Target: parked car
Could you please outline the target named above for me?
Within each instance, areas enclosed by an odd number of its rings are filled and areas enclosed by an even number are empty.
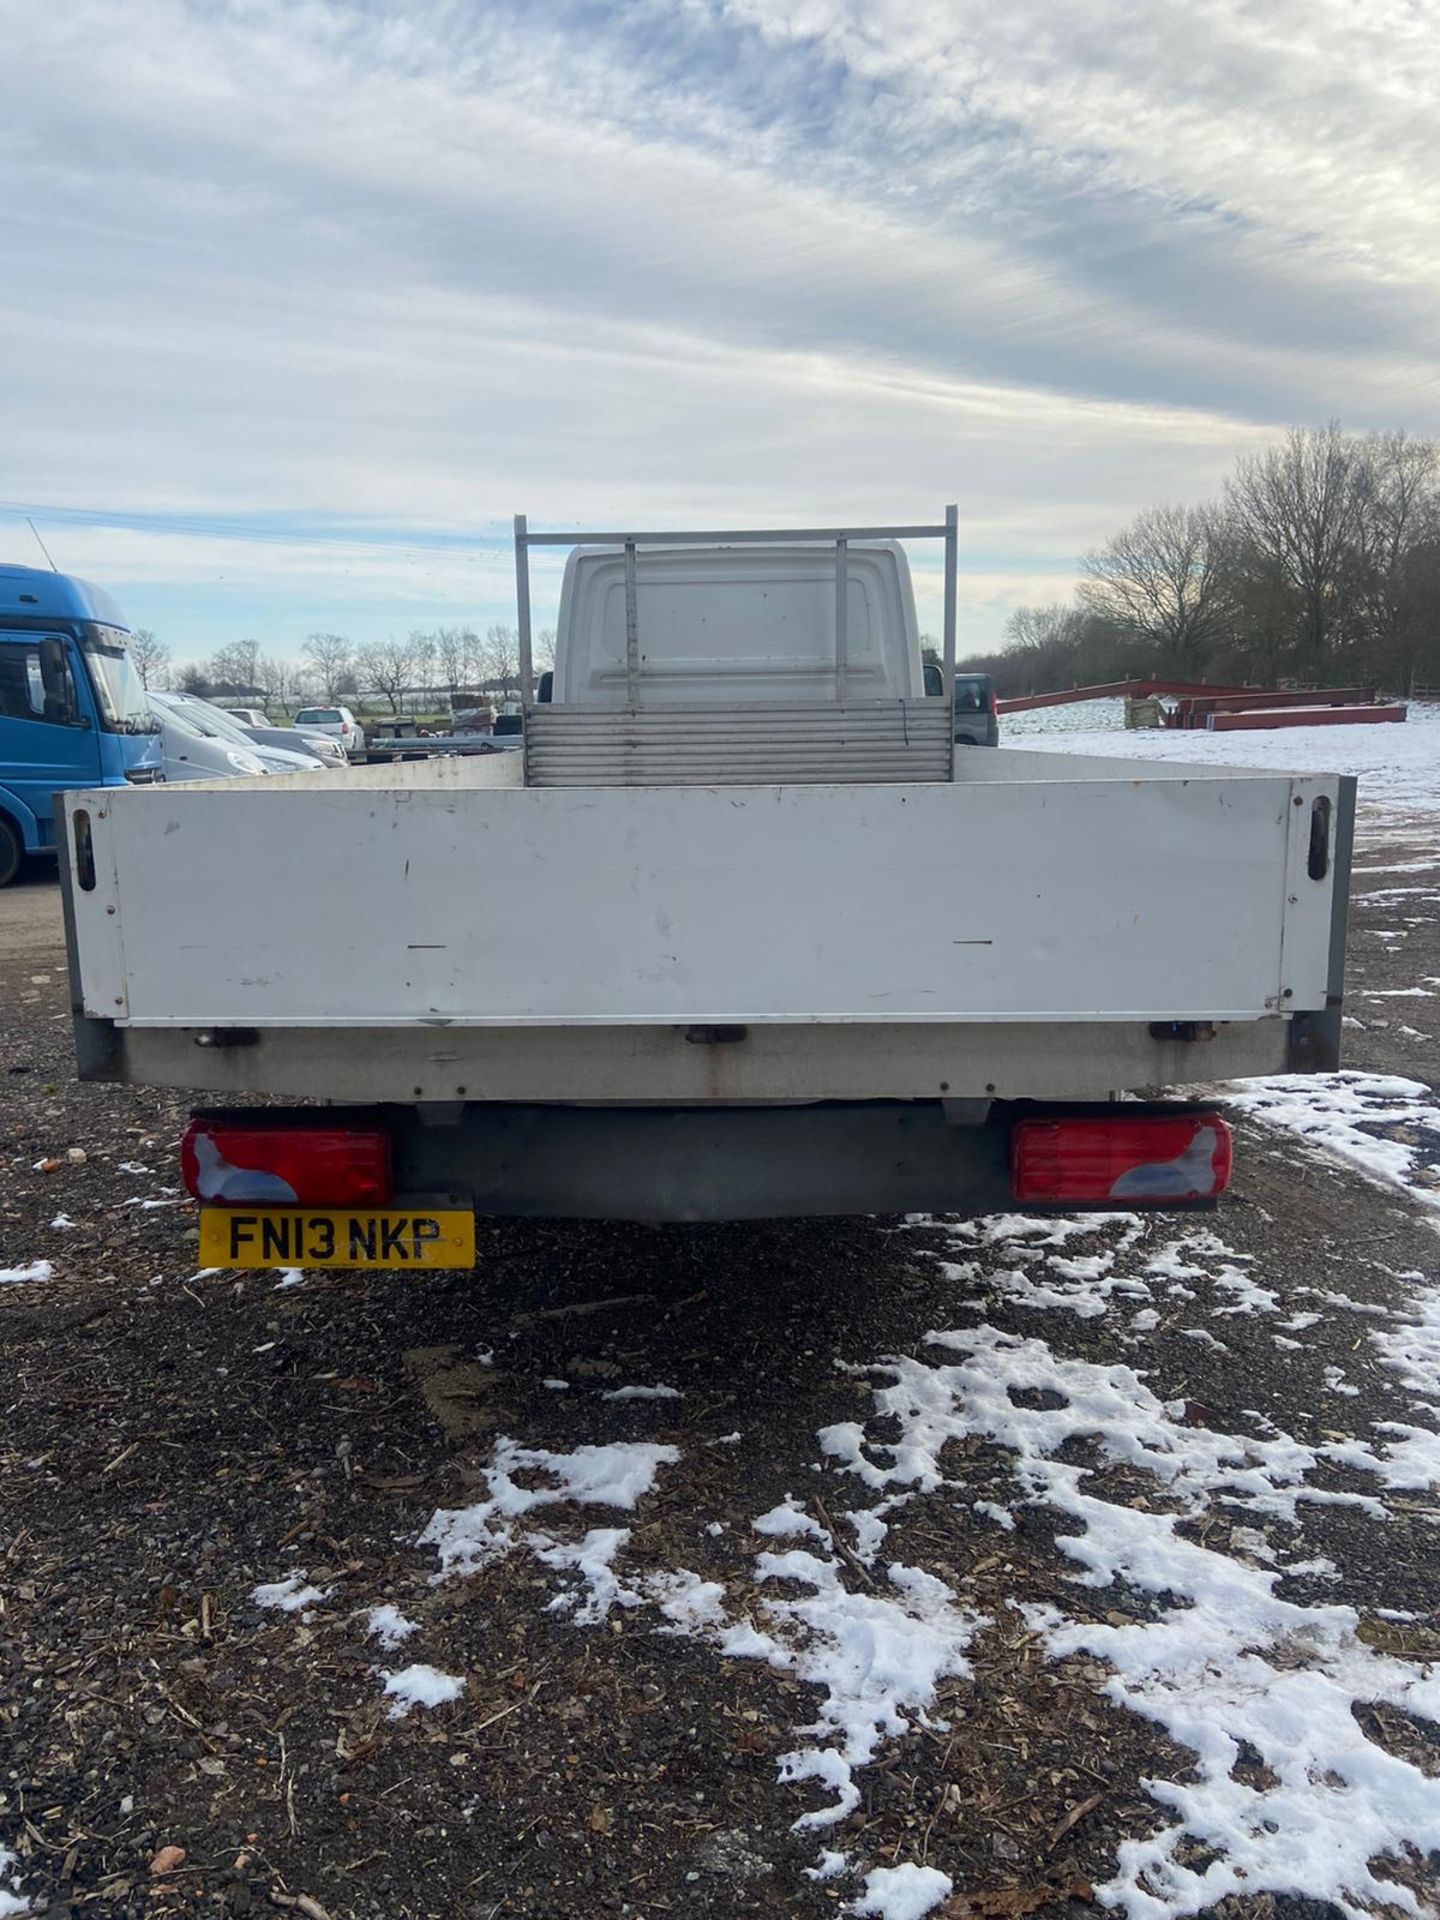
[[[328,735],[311,731],[301,731],[293,727],[246,725],[242,729],[257,749],[308,755],[332,770],[343,768],[347,763],[347,756],[340,742]]]
[[[296,729],[322,732],[338,739],[348,754],[364,751],[366,743],[365,733],[350,710],[343,706],[314,706],[300,709],[295,716]]]
[[[267,771],[256,754],[216,731],[208,729],[165,693],[152,691],[148,695],[149,706],[159,723],[163,757],[164,777],[167,783],[247,776],[264,776]]]
[[[953,692],[954,742],[965,745],[999,746],[999,724],[993,682],[989,674],[956,672]],[[942,669],[931,661],[924,664],[924,688],[928,697],[943,693]]]
[[[238,724],[230,713],[195,695],[165,690],[160,697],[174,709],[184,712],[202,731],[221,738],[246,751],[260,761],[263,770],[270,773],[312,772],[319,769],[316,757],[305,751],[290,747],[278,748],[255,741],[247,729]]]
[[[263,710],[227,707],[222,709],[239,724],[248,729],[262,730],[270,727],[271,723]]]

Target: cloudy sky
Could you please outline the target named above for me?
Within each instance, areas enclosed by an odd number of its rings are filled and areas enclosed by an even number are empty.
[[[0,0],[0,557],[34,561],[29,512],[62,567],[100,579],[184,658],[249,634],[286,653],[317,627],[365,639],[442,621],[512,618],[509,521],[699,525],[930,518],[956,498],[962,524],[962,648],[995,643],[1011,606],[1067,593],[1077,556],[1145,502],[1203,498],[1236,456],[1291,422],[1440,429],[1440,24],[1429,0],[440,0]],[[921,615],[939,619],[924,574]]]

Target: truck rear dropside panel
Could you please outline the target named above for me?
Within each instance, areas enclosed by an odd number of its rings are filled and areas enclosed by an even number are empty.
[[[192,1039],[373,1029],[376,1055],[505,1060],[533,1098],[636,1098],[604,1064],[631,1059],[651,1098],[809,1098],[936,1095],[937,1071],[906,1044],[911,1026],[983,1067],[969,1042],[1027,1026],[1056,1032],[1013,1036],[1036,1078],[1003,1088],[1012,1097],[1049,1094],[1044,1058],[1096,1027],[1157,1043],[1149,1028],[1217,1028],[1214,1053],[1191,1078],[1283,1066],[1285,1015],[1335,1016],[1331,926],[1344,898],[1350,781],[978,750],[961,756],[954,785],[508,789],[485,762],[443,762],[389,778],[81,795],[67,801],[67,855],[87,844],[73,892],[79,1011],[134,1034],[184,1033],[195,1086],[236,1085]],[[724,1079],[752,1035],[773,1062],[805,1054],[820,1070]],[[657,1050],[690,1060],[680,1093],[661,1092],[645,1058]],[[555,1060],[588,1052],[589,1085],[549,1092]],[[454,1098],[461,1078],[443,1092],[402,1069],[406,1097]],[[874,1073],[888,1031],[904,1070]],[[480,1085],[467,1097],[514,1098],[517,1091]],[[355,1098],[360,1088],[311,1084],[310,1091]],[[1098,1089],[1093,1058],[1075,1071]]]

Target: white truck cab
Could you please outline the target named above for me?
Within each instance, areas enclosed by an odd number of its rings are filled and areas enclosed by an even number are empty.
[[[846,620],[843,656],[836,648],[836,566],[833,548],[808,544],[647,547],[635,557],[635,608],[640,656],[633,695],[627,668],[627,610],[624,549],[583,545],[568,555],[561,591],[553,702],[596,708],[706,706],[722,711],[751,703],[815,704],[920,699],[924,685],[912,584],[906,553],[897,541],[849,546],[845,580]]]

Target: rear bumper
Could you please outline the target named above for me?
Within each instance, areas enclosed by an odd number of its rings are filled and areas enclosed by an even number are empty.
[[[775,1107],[629,1108],[474,1103],[447,1107],[325,1108],[326,1126],[384,1125],[392,1136],[396,1195],[422,1194],[490,1216],[681,1222],[907,1213],[976,1213],[1002,1211],[1017,1205],[1011,1185],[1011,1135],[1020,1122],[1067,1117],[1130,1118],[1209,1111],[1180,1102],[1108,1104],[1088,1107],[1027,1103],[956,1109],[939,1102],[870,1102]],[[1116,1209],[1165,1203],[1098,1193],[1089,1201],[1067,1201],[1063,1210]],[[199,1118],[253,1126],[278,1116],[251,1108],[205,1112]],[[317,1111],[292,1109],[297,1123],[316,1123]]]

